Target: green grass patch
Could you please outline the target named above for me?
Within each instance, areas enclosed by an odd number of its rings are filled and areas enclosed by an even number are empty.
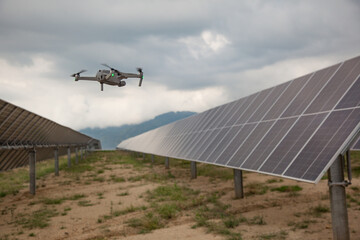
[[[271,191],[286,192],[298,192],[302,190],[302,188],[301,187],[297,185],[291,186],[284,185],[284,186],[277,187],[275,188],[271,188]]]
[[[151,232],[153,230],[159,229],[164,227],[165,226],[160,217],[152,213],[148,213],[142,218],[132,218],[126,221],[126,222],[130,227],[138,229],[139,234],[143,234]]]
[[[155,207],[156,211],[160,216],[161,218],[166,219],[170,219],[175,218],[176,214],[180,211],[180,209],[178,205],[174,203],[169,203],[171,204],[165,204],[159,205]]]
[[[259,236],[259,239],[264,240],[268,239],[285,240],[287,238],[288,234],[286,231],[281,231],[279,232],[263,234]]]
[[[57,211],[53,209],[44,208],[34,212],[30,214],[20,214],[16,216],[16,218],[15,223],[20,225],[25,228],[31,229],[38,228],[44,228],[48,226],[51,218],[58,215]]]
[[[244,194],[248,196],[255,195],[262,195],[266,193],[269,188],[269,187],[262,183],[257,182],[253,182],[246,185],[245,187],[246,193]]]
[[[330,208],[326,206],[319,204],[319,205],[315,207],[311,207],[309,211],[309,214],[315,217],[321,217],[322,215],[322,214],[330,212]]]
[[[273,183],[278,183],[283,182],[283,179],[277,178],[271,178],[273,179],[269,179],[265,182],[270,184]]]
[[[78,206],[86,207],[95,205],[93,203],[92,204],[90,200],[82,200],[78,202]]]
[[[234,179],[233,170],[228,168],[216,166],[208,164],[197,164],[199,165],[197,169],[198,169],[198,176],[202,176],[209,177],[213,179],[217,179],[224,180],[226,181]]]
[[[110,178],[110,180],[117,183],[124,182],[127,180],[123,177],[118,177],[115,175],[111,175]]]
[[[147,191],[147,198],[150,200],[155,201],[153,200],[160,201],[185,201],[189,199],[191,197],[195,196],[199,194],[199,191],[195,191],[192,189],[185,187],[179,186],[175,184],[173,185],[160,186],[151,191]]]

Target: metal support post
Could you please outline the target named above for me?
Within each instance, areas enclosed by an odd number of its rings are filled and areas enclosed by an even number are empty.
[[[193,161],[191,161],[191,179],[196,179],[197,177],[197,165],[196,165],[197,163]]]
[[[169,169],[169,159],[167,156],[165,159],[165,169]]]
[[[345,188],[348,184],[348,182],[344,180],[344,173],[343,169],[342,156],[339,157],[332,165],[329,169],[328,174],[328,181],[330,197],[331,213],[332,218],[333,238],[335,240],[348,240],[350,239],[348,222],[348,218],[346,201],[346,197]]]
[[[83,148],[81,146],[80,151],[80,156],[81,154],[80,160],[83,160]]]
[[[78,160],[78,148],[75,148],[76,157],[75,162],[77,165],[79,161]]]
[[[29,151],[29,163],[30,167],[29,171],[30,179],[30,194],[35,195],[36,189],[36,153],[35,149],[33,149]]]
[[[71,165],[71,150],[69,146],[67,150],[68,160],[68,166],[70,169]]]
[[[55,162],[55,176],[59,176],[59,163],[58,152],[58,148],[55,148],[54,152]]]
[[[234,169],[234,181],[235,195],[235,199],[237,199],[244,198],[243,187],[243,181],[242,174],[242,170]]]
[[[154,163],[154,155],[151,155],[151,159],[153,165]]]
[[[143,152],[142,155],[143,160],[145,160],[145,154]]]

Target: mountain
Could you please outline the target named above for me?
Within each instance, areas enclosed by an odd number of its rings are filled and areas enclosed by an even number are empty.
[[[145,132],[159,127],[181,119],[188,117],[197,113],[186,111],[180,112],[170,112],[159,115],[152,119],[138,124],[124,125],[118,127],[96,128],[86,128],[79,131],[82,133],[88,135],[101,141],[102,147],[104,149],[115,149],[118,144],[122,141],[126,139],[140,134]]]

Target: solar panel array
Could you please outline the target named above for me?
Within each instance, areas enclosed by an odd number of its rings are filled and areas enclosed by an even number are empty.
[[[358,134],[360,125],[360,56],[306,75],[229,103],[214,108],[156,129],[126,140],[119,144],[117,148],[134,151],[218,165],[231,168],[259,172],[312,183],[318,182],[339,154],[344,151]]]
[[[0,171],[11,169],[28,164],[28,149],[36,148],[37,154],[37,160],[42,160],[53,156],[55,147],[59,148],[59,154],[65,154],[68,147],[72,148],[83,146],[97,149],[101,148],[100,141],[49,120],[12,104],[0,99]]]
[[[360,151],[360,137],[351,148],[351,150],[353,150]]]

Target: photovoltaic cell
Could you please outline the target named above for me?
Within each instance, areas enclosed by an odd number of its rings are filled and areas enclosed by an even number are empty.
[[[168,125],[130,139],[126,140],[119,144],[119,148],[183,159],[209,163],[237,169],[249,170],[303,181],[316,183],[339,155],[351,147],[360,149],[360,141],[352,146],[354,138],[359,136],[360,127],[360,56],[317,71],[265,90],[253,94]],[[11,112],[12,108],[0,104],[0,111]]]

